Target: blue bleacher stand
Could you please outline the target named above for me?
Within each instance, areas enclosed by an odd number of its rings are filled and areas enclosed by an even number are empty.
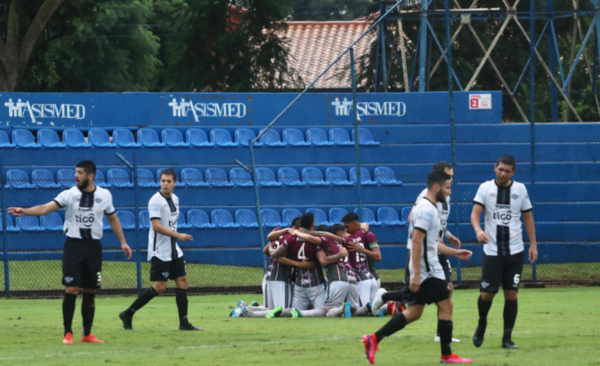
[[[170,147],[183,148],[187,148],[191,146],[184,141],[182,133],[179,130],[171,128],[166,128],[161,133],[162,137],[162,141],[166,146]]]
[[[354,143],[350,141],[350,137],[348,131],[344,129],[340,128],[333,128],[329,130],[329,140],[337,145],[341,146],[345,146],[354,145]]]
[[[262,167],[260,168],[256,168],[257,180],[259,185],[266,186],[282,186],[282,183],[276,181],[275,174],[271,169]]]
[[[238,142],[233,142],[231,135],[226,129],[220,129],[212,129],[210,133],[211,142],[217,146],[224,147],[233,147],[238,146]]]
[[[73,169],[59,169],[57,173],[57,182],[64,188],[70,188],[74,186],[75,186],[76,182],[75,181],[75,170]]]
[[[93,147],[104,148],[113,148],[116,146],[110,140],[110,136],[106,130],[97,128],[90,129],[88,133],[88,140]]]
[[[329,141],[327,137],[327,133],[322,129],[318,128],[309,128],[306,133],[307,139],[307,143],[308,141],[311,145],[318,146],[334,146],[336,143]]]
[[[251,141],[256,138],[256,136],[252,130],[244,128],[240,128],[235,131],[235,142],[241,146],[248,146],[250,141]]]
[[[329,219],[332,224],[341,224],[341,221],[344,216],[348,213],[346,209],[340,208],[331,208],[329,211]]]
[[[396,226],[405,225],[406,223],[399,220],[398,212],[394,208],[388,207],[380,207],[378,210],[378,217],[380,222],[385,226]]]
[[[310,146],[311,144],[305,141],[303,133],[299,130],[295,128],[287,128],[283,130],[283,144],[291,146]]]
[[[301,216],[302,212],[296,209],[289,208],[282,210],[282,220],[283,226],[289,226],[293,220],[294,219]]]
[[[210,228],[215,226],[211,224],[208,215],[204,210],[196,209],[192,209],[188,211],[187,218],[188,222],[192,227],[197,228]]]
[[[65,144],[60,142],[60,139],[56,131],[51,129],[40,129],[37,133],[37,138],[38,142],[42,147],[47,148],[65,148],[66,146]]]
[[[327,186],[330,184],[323,180],[323,175],[322,171],[316,168],[312,167],[307,167],[302,169],[302,181],[311,186]]]
[[[6,188],[19,189],[29,189],[34,188],[34,185],[30,183],[29,178],[26,172],[22,170],[18,169],[9,169],[6,174],[7,174],[6,179]]]
[[[412,209],[412,206],[407,206],[409,207],[403,207],[401,212],[402,214],[402,221],[406,223],[408,223],[409,219],[409,216]]]
[[[49,170],[45,169],[36,169],[32,171],[32,184],[39,188],[60,188],[60,184],[56,183],[53,174]]]
[[[361,166],[361,184],[364,185],[377,185],[377,182],[371,180],[371,176],[369,171],[365,168]],[[357,175],[357,171],[356,167],[352,167],[349,172],[350,177],[350,181],[354,184],[358,183]]]
[[[0,130],[0,148],[11,148],[15,146],[14,144],[10,143],[10,142],[8,134],[6,134],[6,132],[2,130]]]
[[[279,134],[275,129],[271,128],[265,132],[261,137],[259,141],[262,145],[272,147],[281,147],[286,145],[281,141],[281,139]],[[265,129],[260,129],[261,133]]]
[[[128,173],[124,170],[119,168],[108,169],[107,178],[107,182],[108,186],[113,187],[121,188],[130,187],[134,187],[130,180]]]
[[[135,217],[133,213],[129,211],[117,211],[116,214],[119,219],[121,225],[124,230],[130,230],[135,229]]]
[[[138,184],[141,187],[149,188],[152,187],[159,187],[160,185],[161,184],[155,182],[153,173],[149,170],[147,169],[141,168],[137,170],[137,174]]]
[[[327,182],[333,185],[340,186],[350,186],[354,184],[347,179],[346,172],[342,168],[338,167],[330,167],[326,169],[326,178]]]
[[[83,134],[80,130],[76,129],[67,129],[63,131],[63,141],[67,147],[74,148],[88,148],[92,146],[88,143],[87,143]]]
[[[99,169],[98,168],[95,177],[95,184],[101,187],[108,187],[108,185],[106,182],[105,176],[104,176],[103,172]]]
[[[112,227],[111,227],[106,215],[103,215],[103,229],[106,230],[111,230],[112,232]]]
[[[18,227],[23,231],[42,231],[44,230],[40,225],[38,218],[39,217],[33,216],[23,216],[19,217],[16,217],[15,222],[17,227]]]
[[[139,129],[137,133],[138,142],[144,147],[148,147],[159,148],[165,147],[164,143],[160,142],[158,134],[155,130],[148,128],[143,129]]]
[[[149,214],[148,210],[141,210],[139,213],[139,218],[140,228],[143,229],[149,229],[150,227],[150,223]]]
[[[375,182],[382,185],[402,185],[402,180],[397,180],[394,171],[388,167],[380,166],[375,168],[374,174]]]
[[[281,220],[279,213],[276,210],[272,209],[262,209],[261,212],[262,220],[264,225],[266,226],[273,227],[282,226],[286,227],[289,223],[282,223]]]
[[[306,210],[307,213],[311,213],[314,215],[315,219],[315,223],[317,226],[322,224],[326,225],[330,225],[330,223],[325,212],[321,209],[317,208],[310,208]]]
[[[182,182],[191,187],[200,187],[207,186],[209,185],[205,182],[201,172],[197,169],[193,168],[184,168],[181,172],[181,178]]]
[[[130,148],[136,148],[142,146],[135,141],[135,137],[133,133],[129,130],[120,128],[113,131],[113,141],[115,145],[119,147]]]
[[[26,148],[39,148],[42,146],[35,142],[35,139],[33,135],[29,130],[23,129],[16,129],[12,131],[12,138],[14,143],[17,147]]]
[[[245,169],[236,167],[230,170],[230,181],[236,186],[253,186],[252,177],[250,173],[248,173]]]
[[[11,215],[5,214],[6,221],[7,231],[12,232],[17,232],[21,230],[19,228],[15,226],[13,218]],[[0,215],[0,224],[2,224],[2,218]]]
[[[377,146],[381,143],[379,142],[374,140],[370,130],[369,130],[365,128],[360,128],[358,129],[359,139],[359,145],[366,146]],[[354,138],[354,131],[350,132],[352,144],[353,142],[353,145],[355,141]]]
[[[208,141],[207,133],[203,130],[193,128],[186,131],[186,141],[193,147],[214,147],[214,143]]]
[[[374,212],[369,208],[363,207],[363,210],[362,217],[359,217],[360,222],[364,222],[369,224],[371,226],[381,226],[382,224],[381,222],[376,220]],[[354,211],[357,215],[360,215],[359,210],[357,207]]]
[[[216,209],[211,212],[211,223],[217,227],[225,228],[240,227],[234,221],[231,212],[227,210],[223,209]]]
[[[177,225],[178,223],[178,229],[189,229],[193,227],[188,223],[186,219],[186,215],[180,210],[179,217],[178,215],[178,220]]]
[[[278,181],[284,185],[289,186],[303,186],[307,184],[301,181],[300,180],[299,172],[295,169],[287,167],[283,167],[278,170]]]
[[[52,212],[48,214],[40,217],[40,226],[44,229],[48,231],[63,231],[64,229],[63,223],[60,215],[56,212]]]
[[[239,226],[247,228],[252,227],[258,227],[257,217],[254,211],[247,209],[237,209],[235,215],[235,221]]]
[[[234,185],[228,181],[227,176],[224,170],[219,168],[208,168],[205,175],[206,181],[210,186],[219,187],[230,187]]]

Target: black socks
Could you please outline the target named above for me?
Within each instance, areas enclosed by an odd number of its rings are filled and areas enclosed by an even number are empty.
[[[387,292],[382,295],[382,299],[384,303],[390,301],[397,301],[402,302],[404,298],[404,290],[397,290],[399,291],[395,291]]]
[[[447,356],[451,354],[452,333],[453,331],[453,322],[450,320],[438,320],[438,330],[440,338],[440,342],[442,355]]]
[[[180,326],[185,326],[189,324],[187,317],[188,313],[188,308],[187,289],[183,289],[177,288],[176,291],[176,301],[180,322]]]
[[[492,304],[491,300],[490,302],[484,301],[480,294],[480,296],[478,299],[479,320],[479,324],[484,326],[487,325],[487,317],[492,305]]]
[[[138,297],[126,311],[129,316],[133,316],[135,312],[139,310],[144,306],[151,300],[159,294],[155,290],[152,286],[151,288],[147,289],[141,293]]]
[[[518,311],[518,300],[511,301],[509,300],[505,300],[504,313],[503,311],[504,325],[504,333],[503,340],[510,340],[511,338],[513,328],[515,324]]]
[[[64,334],[72,333],[72,323],[75,310],[77,295],[73,295],[65,292],[62,307],[63,312]]]
[[[95,293],[83,293],[83,299],[82,303],[81,312],[83,320],[83,335],[86,336],[90,335],[95,313]]]
[[[390,336],[396,332],[401,330],[408,324],[406,318],[402,312],[394,317],[378,331],[375,333],[378,343],[384,338]]]

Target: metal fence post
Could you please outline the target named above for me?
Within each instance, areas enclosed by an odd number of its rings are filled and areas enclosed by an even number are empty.
[[[10,295],[10,274],[9,270],[8,249],[8,241],[6,215],[5,192],[5,181],[4,158],[4,151],[0,151],[0,202],[2,210],[2,232],[3,246],[4,268],[5,295],[8,296]]]
[[[253,180],[254,186],[255,196],[257,211],[257,217],[259,232],[261,246],[260,250],[261,256],[263,263],[263,268],[266,273],[268,263],[266,257],[262,253],[263,248],[265,247],[264,232],[261,209],[260,201],[260,197],[258,185],[258,180],[256,170],[255,158],[254,149],[254,145],[257,140],[260,136],[259,136],[254,140],[249,142],[249,146],[251,158],[252,172],[251,172]]]
[[[359,216],[362,220],[363,216],[362,184],[362,178],[360,160],[360,149],[359,140],[358,121],[357,102],[356,79],[355,64],[354,53],[354,49],[350,48],[349,52],[351,67],[352,98],[353,118],[354,131],[355,151],[357,181],[358,199]]]
[[[534,200],[535,182],[535,169],[536,171],[535,163],[536,159],[535,154],[535,55],[535,47],[534,43],[535,37],[535,0],[530,0],[530,66],[530,129],[531,165],[531,189],[529,195],[533,205]],[[537,267],[535,263],[532,266],[532,281],[537,283]]]
[[[135,232],[136,258],[137,286],[139,291],[143,290],[142,289],[142,281],[141,258],[140,235],[139,208],[139,186],[137,176],[137,154],[134,152],[132,155],[133,165],[133,169],[132,176],[134,187],[134,202],[135,224]]]

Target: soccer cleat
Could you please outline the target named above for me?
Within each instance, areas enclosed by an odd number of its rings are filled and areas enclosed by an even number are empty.
[[[194,326],[190,323],[186,324],[188,325],[180,325],[179,330],[184,331],[203,331],[203,329],[202,328],[198,328]]]
[[[73,344],[74,342],[72,333],[68,332],[70,333],[66,333],[63,340],[63,344]]]
[[[385,317],[385,312],[384,314],[383,310],[380,309],[377,314],[378,317]]]
[[[247,306],[244,302],[240,302],[241,304],[241,306],[236,307],[232,313],[229,315],[234,318],[242,316],[248,311],[248,307]]]
[[[372,335],[365,335],[362,337],[364,348],[365,346],[365,355],[371,364],[375,364],[375,354],[377,350],[378,352],[378,343],[375,334],[370,334]]]
[[[278,306],[273,309],[274,310],[269,311],[265,317],[268,318],[272,318],[279,317],[281,314],[283,310],[282,306],[278,305]]]
[[[397,305],[396,301],[391,301],[387,303],[387,309],[390,316],[394,317],[396,313],[397,309]]]
[[[435,338],[434,336],[434,342],[440,342],[440,338],[439,335],[436,334]],[[452,338],[452,342],[455,343],[460,343],[461,341],[461,340],[454,338]]]
[[[376,293],[375,298],[372,303],[372,312],[375,317],[377,315],[377,311],[382,307],[384,302],[382,298],[383,294],[387,292],[385,289],[381,288],[379,289],[378,289]]]
[[[82,336],[81,338],[81,342],[88,343],[105,343],[104,341],[100,340],[93,335],[94,334],[90,334],[87,336]]]
[[[519,349],[519,347],[510,339],[503,339],[502,342],[502,348],[509,349]]]
[[[344,310],[343,316],[346,318],[350,318],[352,317],[351,304],[350,302],[346,302],[342,305]]]
[[[254,301],[249,305],[254,306],[260,306],[260,304],[256,301]]]
[[[476,329],[472,339],[474,347],[479,347],[483,344],[485,331],[486,329],[486,325],[478,324],[478,326]]]
[[[448,364],[463,364],[472,363],[474,362],[470,359],[463,358],[453,353],[447,356],[442,355],[440,361],[441,363]]]
[[[119,318],[122,320],[124,329],[129,330],[133,330],[132,325],[132,320],[133,316],[128,315],[127,311],[124,311],[119,314]]]
[[[303,316],[300,311],[294,308],[292,308],[291,311],[292,318],[302,318]]]

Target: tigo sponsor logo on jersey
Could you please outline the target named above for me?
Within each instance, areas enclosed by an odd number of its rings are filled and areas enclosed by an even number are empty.
[[[228,117],[229,118],[242,118],[246,116],[247,108],[244,103],[195,103],[182,97],[179,103],[176,98],[173,98],[171,102],[167,104],[172,108],[173,117],[186,117],[193,116],[195,122],[200,122],[200,118]]]
[[[406,114],[406,105],[404,102],[391,101],[387,102],[357,102],[357,112],[358,120],[362,121],[361,117],[390,116],[401,117]],[[335,116],[351,116],[352,108],[353,104],[352,101],[345,98],[341,101],[337,98],[330,104],[335,107]]]
[[[66,119],[83,120],[86,115],[86,109],[84,105],[80,104],[54,104],[32,103],[19,99],[15,101],[11,98],[3,104],[8,110],[8,118],[30,118],[33,123],[41,124],[43,119]]]

